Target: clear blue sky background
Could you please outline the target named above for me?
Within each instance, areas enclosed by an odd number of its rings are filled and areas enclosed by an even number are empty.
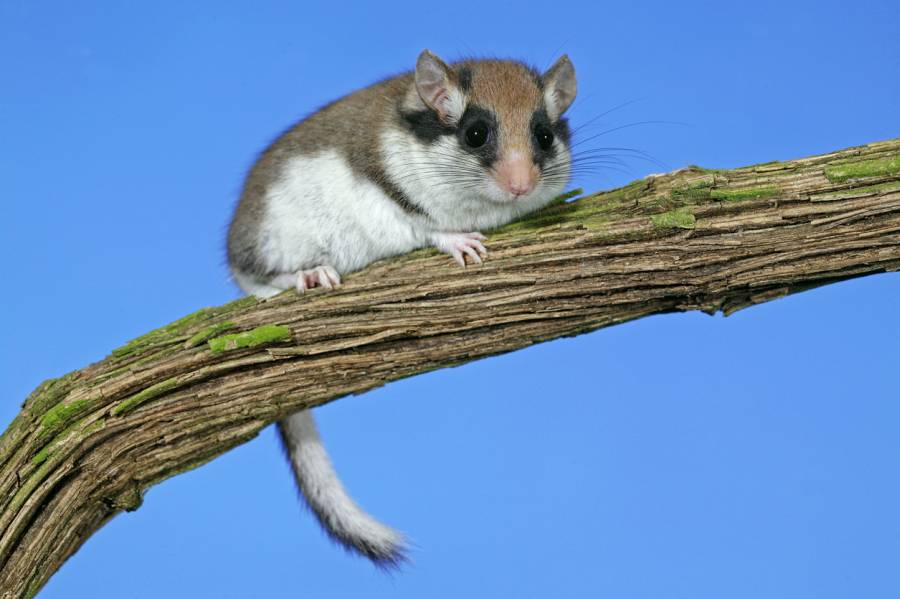
[[[900,274],[842,283],[749,309],[728,318],[691,314],[657,317],[408,380],[319,409],[320,426],[345,482],[362,504],[415,539],[414,564],[390,576],[330,545],[298,503],[272,429],[214,462],[150,490],[140,511],[119,516],[86,543],[50,582],[40,597],[426,597],[807,598],[900,596],[900,381]],[[590,143],[650,151],[664,166],[631,160],[627,174],[608,170],[575,182],[591,190],[613,187],[645,174],[692,164],[721,168],[803,156],[900,135],[900,6],[895,2],[629,2],[329,3],[157,3],[33,2],[0,2],[0,227],[2,340],[0,347],[0,422],[10,422],[25,395],[41,381],[96,361],[129,339],[203,306],[221,304],[239,296],[224,267],[222,236],[243,177],[257,152],[287,125],[326,101],[411,65],[424,46],[449,59],[466,54],[512,55],[546,68],[562,50],[569,53],[578,71],[580,94],[570,116],[576,126],[624,102],[635,102],[600,119],[586,134],[649,119],[685,122],[624,128]]]

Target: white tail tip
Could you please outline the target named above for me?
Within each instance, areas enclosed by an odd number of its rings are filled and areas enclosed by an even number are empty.
[[[300,490],[306,502],[327,534],[346,549],[366,557],[379,567],[388,569],[397,567],[407,559],[408,547],[403,535],[366,514],[349,496],[337,476],[318,434],[311,412],[304,410],[290,416],[279,422],[279,430]]]

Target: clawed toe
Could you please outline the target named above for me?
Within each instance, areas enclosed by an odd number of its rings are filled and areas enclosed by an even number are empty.
[[[482,241],[486,240],[485,236],[478,232],[473,232],[469,233],[443,233],[435,234],[434,241],[436,247],[440,250],[451,255],[458,264],[464,267],[467,265],[466,256],[468,256],[472,263],[478,264],[482,264],[484,259],[487,255],[487,250]]]
[[[296,275],[296,288],[298,292],[302,293],[317,286],[330,290],[341,285],[340,274],[331,266],[325,265],[306,270],[298,271]]]

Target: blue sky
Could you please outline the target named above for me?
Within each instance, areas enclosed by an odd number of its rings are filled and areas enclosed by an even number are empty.
[[[140,511],[119,516],[86,543],[50,582],[39,597],[422,597],[811,598],[900,596],[900,491],[899,274],[888,274],[834,285],[746,310],[728,318],[692,314],[660,316],[400,382],[317,410],[322,432],[348,488],[365,507],[415,539],[414,564],[389,576],[331,545],[299,505],[272,429],[214,462],[150,490]],[[0,0],[0,166],[3,341],[0,345],[0,422],[9,423],[25,395],[43,379],[85,366],[133,337],[203,306],[220,304],[238,297],[224,267],[223,232],[252,158],[280,131],[316,106],[391,73],[408,69],[425,46],[448,59],[470,54],[512,56],[546,67],[564,50],[579,72],[579,97],[570,113],[574,127],[620,105],[583,132],[585,136],[642,121],[672,121],[622,128],[593,143],[643,149],[663,165],[630,160],[628,172],[604,171],[574,182],[590,190],[614,187],[637,177],[690,164],[725,167],[804,156],[900,135],[900,6],[895,2],[596,2],[443,4],[308,3],[40,3]]]

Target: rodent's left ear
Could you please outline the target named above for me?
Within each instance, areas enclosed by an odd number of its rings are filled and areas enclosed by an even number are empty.
[[[575,98],[577,90],[577,82],[574,67],[567,55],[563,55],[542,75],[541,80],[544,86],[544,97],[550,119],[555,120],[566,111]]]
[[[454,125],[459,121],[465,109],[466,103],[465,94],[458,88],[456,75],[441,59],[426,49],[418,57],[415,73],[415,82],[418,93],[424,103],[438,114],[440,120],[446,124]]]

